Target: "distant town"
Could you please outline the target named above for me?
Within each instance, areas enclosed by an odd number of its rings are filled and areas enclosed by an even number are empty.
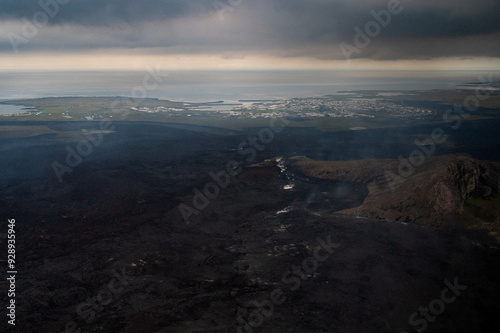
[[[379,114],[406,117],[414,117],[420,119],[433,115],[433,110],[426,108],[401,105],[394,101],[374,98],[348,98],[344,100],[339,100],[338,96],[329,96],[318,98],[295,98],[288,100],[283,99],[277,100],[239,100],[240,104],[222,104],[210,103],[195,106],[186,102],[182,108],[164,107],[160,106],[156,107],[132,107],[131,110],[139,112],[152,113],[162,113],[171,116],[192,116],[209,113],[212,115],[218,115],[225,118],[231,117],[236,118],[252,118],[291,117],[297,118],[342,117],[354,118],[357,117],[365,117],[374,118]],[[228,110],[228,105],[231,106]]]
[[[130,104],[125,97],[97,97],[93,98],[75,97],[44,98],[40,99],[12,101],[0,103],[0,113],[2,119],[48,120],[92,121],[118,118],[139,121],[167,121],[173,117],[183,121],[190,117],[205,121],[209,118],[216,120],[224,118],[230,120],[286,117],[300,120],[328,118],[351,118],[381,120],[388,118],[399,118],[425,121],[435,116],[437,111],[430,108],[428,103],[424,103],[418,98],[417,102],[407,101],[409,96],[396,92],[384,92],[368,91],[366,92],[346,92],[318,97],[266,100],[242,100],[227,102],[222,101],[201,103],[189,102],[176,102],[154,98],[146,99],[136,99]]]

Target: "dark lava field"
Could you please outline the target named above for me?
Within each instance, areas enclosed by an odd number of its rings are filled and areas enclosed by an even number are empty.
[[[496,332],[500,330],[500,252],[486,232],[457,228],[437,228],[419,224],[374,220],[334,213],[363,203],[368,191],[362,184],[300,180],[291,185],[275,160],[279,157],[305,156],[317,160],[340,160],[396,158],[412,151],[415,134],[432,133],[433,125],[393,129],[379,129],[331,133],[288,127],[263,143],[250,144],[261,129],[238,131],[184,125],[135,123],[116,123],[116,129],[96,146],[59,179],[53,169],[54,161],[67,166],[68,146],[77,151],[78,141],[62,141],[53,134],[13,139],[0,139],[0,242],[6,250],[7,219],[15,219],[17,261],[16,300],[16,332],[99,332],[154,333],[217,332],[316,332]],[[459,133],[449,128],[450,144],[436,147],[435,155],[463,152],[481,160],[498,161],[500,146],[497,120],[464,123]],[[92,131],[94,123],[48,122],[50,128],[61,132],[78,129]],[[7,302],[7,284],[2,284],[0,302]],[[0,332],[7,326],[6,320],[2,320]]]

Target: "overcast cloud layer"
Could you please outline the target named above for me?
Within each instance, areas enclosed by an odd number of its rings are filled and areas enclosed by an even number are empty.
[[[61,5],[57,14],[27,42],[19,45],[19,52],[53,51],[60,52],[110,49],[128,52],[138,52],[162,54],[213,54],[231,57],[243,57],[247,55],[259,55],[285,57],[310,57],[320,59],[345,59],[339,45],[343,42],[354,45],[355,26],[364,30],[367,22],[374,20],[369,12],[387,9],[388,0],[157,0],[69,0],[67,4]],[[500,57],[500,0],[400,0],[404,9],[400,14],[392,16],[391,23],[364,48],[352,57],[368,58],[378,60],[411,59],[430,59],[440,57]],[[14,53],[10,40],[12,33],[22,37],[23,17],[32,20],[34,14],[42,10],[36,0],[0,0],[0,53]],[[224,3],[229,4],[226,11],[217,6]]]

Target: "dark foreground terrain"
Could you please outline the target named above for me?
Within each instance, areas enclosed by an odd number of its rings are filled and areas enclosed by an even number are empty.
[[[430,226],[418,220],[369,219],[351,213],[370,197],[369,183],[353,177],[342,181],[300,179],[292,189],[275,161],[277,157],[306,156],[314,160],[333,161],[395,159],[414,150],[413,139],[432,132],[433,125],[396,129],[322,133],[307,129],[287,128],[251,154],[238,153],[239,146],[249,149],[249,134],[258,134],[260,129],[248,129],[245,133],[194,126],[117,123],[116,128],[59,182],[52,166],[55,160],[64,165],[69,146],[77,149],[77,139],[59,139],[53,134],[0,140],[0,216],[2,220],[2,245],[6,244],[7,219],[15,219],[17,248],[16,332],[357,332],[494,332],[500,329],[498,320],[500,293],[500,251],[488,228],[466,228],[460,223]],[[450,140],[436,147],[435,158],[450,153],[468,154],[466,159],[496,162],[500,144],[497,121],[464,123],[460,132],[449,129]],[[49,123],[54,131],[93,130],[94,123]],[[233,177],[222,178],[229,161],[245,162]],[[8,292],[3,286],[0,299],[6,305]],[[9,330],[4,313],[1,330]],[[208,173],[219,175],[218,183]],[[208,196],[198,196],[208,188]],[[492,199],[497,193],[490,187]]]

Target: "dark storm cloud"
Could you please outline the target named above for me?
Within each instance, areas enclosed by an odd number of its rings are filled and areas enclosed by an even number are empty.
[[[207,10],[209,1],[197,0],[143,0],[139,1],[121,0],[69,0],[66,4],[59,6],[62,8],[55,17],[51,19],[50,24],[60,24],[64,23],[101,26],[106,26],[121,22],[131,23],[149,21],[169,19],[191,15]],[[41,8],[39,1],[33,0],[4,0],[0,2],[0,19],[20,19],[23,17],[30,17]],[[42,0],[41,2],[46,4],[53,3],[53,0]]]
[[[67,50],[113,48],[122,49],[145,49],[149,52],[166,53],[218,53],[240,55],[251,52],[284,57],[307,56],[322,59],[342,59],[343,55],[339,47],[339,42],[354,44],[355,26],[363,30],[366,23],[373,20],[370,12],[386,9],[389,0],[176,0],[152,1],[108,0],[70,0],[38,35],[26,45],[25,50]],[[500,34],[500,2],[493,0],[401,0],[403,12],[392,16],[391,23],[372,39],[369,45],[353,57],[380,59],[422,59],[446,56],[500,56],[500,43],[496,42]],[[36,1],[20,0],[14,1],[0,0],[0,19],[11,32],[21,28],[14,25],[23,17],[30,18],[41,8]],[[5,36],[0,41],[0,50],[7,50],[11,47]],[[222,3],[227,4],[226,9],[220,9]]]
[[[479,1],[467,0],[445,1],[411,1],[400,0],[404,10],[400,14],[392,15],[390,25],[382,28],[380,34],[373,38],[369,46],[360,53],[358,57],[391,58],[390,53],[394,55],[393,58],[423,58],[445,56],[500,56],[500,45],[497,41],[500,33],[500,1]],[[278,26],[284,41],[293,42],[311,48],[324,46],[325,53],[329,51],[328,46],[342,42],[354,45],[355,27],[359,27],[363,32],[367,23],[375,20],[370,11],[378,12],[387,8],[388,1],[316,1],[283,0],[274,2],[273,15],[264,24]],[[319,56],[329,58],[326,53]]]

